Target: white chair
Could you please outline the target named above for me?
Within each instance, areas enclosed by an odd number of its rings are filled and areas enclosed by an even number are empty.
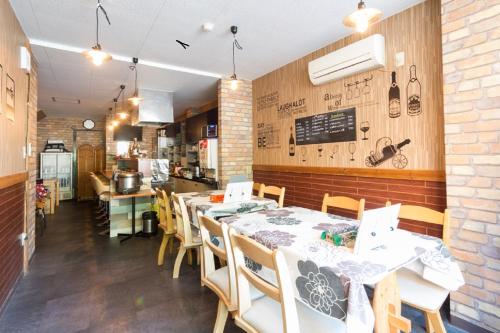
[[[426,322],[427,332],[431,332],[442,333],[446,332],[440,313],[440,308],[448,296],[449,290],[440,287],[422,278],[421,276],[410,270],[403,268],[397,271],[397,280],[400,288],[401,300],[402,302],[420,310],[424,312]],[[399,218],[435,224],[443,226],[443,243],[448,246],[449,238],[449,213],[447,209],[442,213],[426,207],[407,205],[401,205],[399,214]],[[387,202],[386,205],[391,205],[391,202]]]
[[[289,333],[310,332],[318,333],[322,332],[339,333],[346,331],[345,323],[339,319],[333,318],[311,309],[299,301],[295,299],[292,284],[283,254],[278,250],[272,251],[248,237],[236,234],[235,230],[230,228],[230,238],[234,256],[237,282],[238,306],[235,317],[235,324],[247,332],[275,333],[282,332]],[[265,281],[245,266],[244,256],[274,271],[277,279],[277,286]],[[252,301],[250,293],[250,284],[267,295]]]
[[[192,255],[191,250],[195,248],[198,252],[201,245],[201,238],[199,234],[199,230],[190,223],[189,216],[186,205],[182,197],[172,192],[171,196],[174,204],[174,208],[176,215],[176,221],[177,229],[175,237],[180,241],[179,251],[174,265],[173,276],[174,280],[179,277],[180,266],[182,262],[183,258],[188,250],[188,260],[190,264],[192,261]],[[198,261],[200,257],[198,254]]]

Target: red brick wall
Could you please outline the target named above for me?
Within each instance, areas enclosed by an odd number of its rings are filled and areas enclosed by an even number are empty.
[[[0,312],[18,277],[22,274],[23,264],[23,249],[18,237],[23,231],[24,219],[24,193],[25,189],[24,182],[23,182],[4,189],[0,189]]]
[[[446,186],[444,182],[438,182],[414,180],[374,178],[353,176],[340,176],[325,174],[299,173],[265,171],[254,171],[254,181],[268,185],[286,187],[285,198],[285,205],[291,205],[320,210],[324,194],[349,196],[357,199],[364,198],[366,202],[366,209],[381,207],[389,200],[393,203],[399,203],[420,205],[441,211],[446,208]],[[400,227],[407,230],[440,237],[442,232],[441,227],[425,223],[413,221],[400,221]]]

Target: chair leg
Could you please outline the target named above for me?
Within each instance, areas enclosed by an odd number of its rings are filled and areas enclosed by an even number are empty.
[[[216,333],[223,333],[226,321],[227,321],[228,314],[228,310],[225,304],[220,298],[218,304],[216,321],[215,323],[213,332]]]
[[[425,314],[429,316],[429,319],[435,331],[435,333],[446,333],[446,328],[445,330],[444,324],[441,317],[439,310],[438,310],[435,312],[427,313]]]
[[[201,262],[201,249],[202,248],[198,247],[196,249],[197,262],[197,266],[200,266]]]
[[[186,247],[185,249],[184,244],[181,243],[180,247],[179,248],[179,252],[178,252],[174,266],[173,274],[173,278],[176,279],[180,276],[179,275],[180,266],[182,262],[183,258],[186,253]]]
[[[426,332],[429,333],[434,333],[434,329],[433,329],[429,314],[429,313],[424,311],[424,315],[426,326]]]
[[[164,232],[161,244],[159,249],[157,262],[158,266],[160,266],[164,264],[164,257],[166,248],[169,241],[169,238]]]
[[[188,258],[188,265],[191,265],[192,267],[193,261],[193,257],[192,250],[191,248],[187,250]]]
[[[169,248],[169,252],[171,255],[174,251],[174,247],[175,239],[174,235],[169,235],[169,243],[170,243]]]

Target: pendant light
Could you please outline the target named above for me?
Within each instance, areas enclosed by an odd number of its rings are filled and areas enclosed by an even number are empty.
[[[242,48],[238,41],[237,42],[236,35],[238,30],[237,26],[231,26],[231,28],[230,29],[233,35],[232,59],[233,63],[233,73],[231,77],[231,82],[230,86],[232,90],[237,90],[239,82],[237,78],[236,72],[235,53],[235,48],[242,50]]]
[[[139,95],[137,84],[137,75],[138,77],[137,70],[138,58],[133,58],[133,65],[132,65],[129,67],[131,70],[135,72],[135,88],[133,96],[128,99],[134,106],[138,106],[143,99]]]
[[[380,10],[373,8],[366,8],[366,3],[363,0],[359,1],[357,10],[344,18],[343,22],[346,27],[353,28],[359,32],[364,32],[367,30],[368,26],[380,20],[382,13]]]
[[[91,60],[94,65],[99,66],[108,61],[112,59],[111,55],[103,51],[99,42],[99,10],[101,10],[105,17],[109,25],[111,25],[109,18],[105,10],[102,6],[100,0],[98,0],[96,11],[96,45],[91,48],[91,50],[85,51],[82,53],[90,60]]]
[[[117,114],[119,118],[119,119],[123,120],[127,119],[129,115],[128,114],[125,110],[124,97],[124,93],[125,85],[120,85],[120,91],[118,95],[115,99],[115,114],[116,112],[116,106],[119,98],[122,97],[122,107],[120,112],[118,113]]]
[[[118,127],[119,122],[115,119],[114,120],[113,108],[110,107],[108,110],[112,120],[111,119],[109,126],[108,124],[108,129],[111,130],[113,130],[117,125]]]

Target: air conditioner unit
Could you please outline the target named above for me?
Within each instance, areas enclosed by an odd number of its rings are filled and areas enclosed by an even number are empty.
[[[309,76],[311,81],[314,85],[318,85],[377,68],[386,66],[385,47],[385,37],[379,34],[375,34],[371,36],[328,54],[322,57],[309,62],[308,66]]]

